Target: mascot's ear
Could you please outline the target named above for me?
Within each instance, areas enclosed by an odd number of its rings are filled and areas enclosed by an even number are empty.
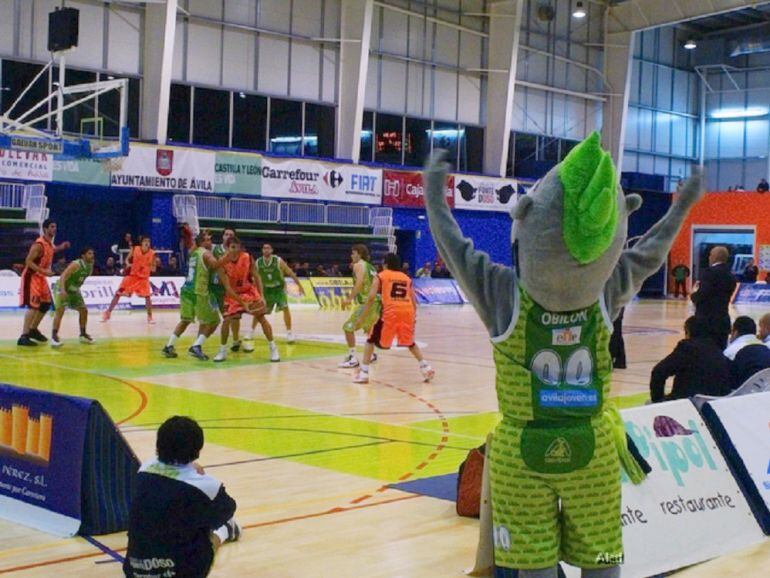
[[[627,214],[630,215],[641,207],[643,201],[640,195],[636,194],[630,194],[625,197],[625,201]]]
[[[533,203],[533,199],[529,196],[525,195],[518,200],[517,204],[511,213],[512,220],[523,220],[531,207]]]

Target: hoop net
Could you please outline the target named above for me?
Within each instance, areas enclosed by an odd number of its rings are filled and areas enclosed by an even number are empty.
[[[124,162],[126,157],[120,156],[115,157],[109,157],[100,159],[100,163],[104,171],[109,172],[116,172],[122,170]]]

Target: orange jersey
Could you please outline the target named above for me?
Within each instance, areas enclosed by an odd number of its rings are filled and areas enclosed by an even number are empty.
[[[378,274],[381,286],[380,290],[382,301],[382,317],[385,318],[397,316],[402,318],[415,317],[415,311],[413,297],[412,280],[405,274],[399,271],[385,270]]]
[[[251,256],[246,252],[241,252],[237,260],[235,261],[226,260],[224,264],[224,269],[230,283],[231,288],[237,293],[244,293],[250,291],[253,286],[252,280],[253,260]]]
[[[51,296],[46,276],[42,274],[25,267],[22,273],[22,285],[20,293],[20,304],[34,309],[38,309],[42,303],[51,303]],[[36,239],[35,243],[40,245],[42,249],[41,255],[36,259],[35,263],[42,269],[50,269],[53,261],[54,252],[54,248],[51,242],[41,235]]]
[[[135,246],[132,251],[131,256],[131,264],[130,275],[139,278],[149,278],[155,258],[154,250],[150,249],[145,253],[143,253],[140,246]]]
[[[42,252],[35,262],[41,269],[50,269],[52,265],[54,254],[54,248],[52,243],[43,236],[41,236],[36,239],[35,244],[39,244],[41,246]]]

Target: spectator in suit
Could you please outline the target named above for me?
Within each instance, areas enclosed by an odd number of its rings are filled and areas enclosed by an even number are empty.
[[[691,299],[695,306],[695,315],[708,329],[710,334],[719,348],[723,351],[727,346],[727,342],[731,327],[729,312],[729,304],[736,287],[736,281],[728,265],[729,253],[724,246],[714,246],[709,253],[709,267],[702,273],[700,282],[696,291],[691,295]]]
[[[673,268],[671,272],[675,282],[674,295],[678,299],[680,292],[686,300],[688,296],[687,285],[687,280],[690,276],[690,271],[688,267],[680,263]]]
[[[118,269],[115,264],[115,258],[111,256],[106,259],[105,264],[102,270],[101,274],[107,276],[113,276],[118,275]]]
[[[613,369],[626,369],[627,367],[625,345],[622,330],[623,320],[625,308],[622,308],[618,316],[615,320],[613,326],[613,332],[610,339],[609,345],[609,349],[613,362]]]
[[[739,387],[754,374],[764,369],[770,368],[770,349],[756,336],[757,328],[753,319],[746,316],[736,318],[732,329],[730,346],[725,350],[724,355],[732,361],[732,367],[733,383],[735,388]]]
[[[759,331],[758,336],[761,341],[770,348],[770,313],[767,313],[760,318],[759,325]]]
[[[686,398],[699,394],[721,396],[730,393],[733,382],[730,369],[730,362],[715,343],[703,321],[695,316],[691,316],[685,321],[684,328],[686,338],[680,341],[672,352],[652,369],[650,384],[651,399],[653,403]],[[665,394],[666,379],[673,376],[674,380],[671,393]]]
[[[770,185],[766,179],[762,178],[758,184],[757,187],[757,191],[760,193],[765,193],[769,191],[770,191]]]
[[[753,259],[750,259],[748,264],[743,272],[743,282],[748,283],[756,283],[759,274],[759,270],[755,263]]]

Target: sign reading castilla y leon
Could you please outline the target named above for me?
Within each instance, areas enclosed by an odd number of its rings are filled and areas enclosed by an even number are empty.
[[[115,187],[132,188],[181,192],[185,191],[205,193],[213,193],[215,177],[215,153],[201,150],[179,148],[144,146],[132,143],[129,154],[120,170],[111,172],[110,184]]]
[[[622,411],[622,416],[628,433],[653,470],[642,484],[634,485],[623,476],[621,521],[623,526],[625,556],[622,573],[624,578],[643,578],[690,565],[731,552],[762,540],[762,533],[751,512],[749,506],[704,422],[690,401],[680,400]]]
[[[217,152],[215,164],[215,193],[260,195],[261,189],[261,156],[253,154]]]

